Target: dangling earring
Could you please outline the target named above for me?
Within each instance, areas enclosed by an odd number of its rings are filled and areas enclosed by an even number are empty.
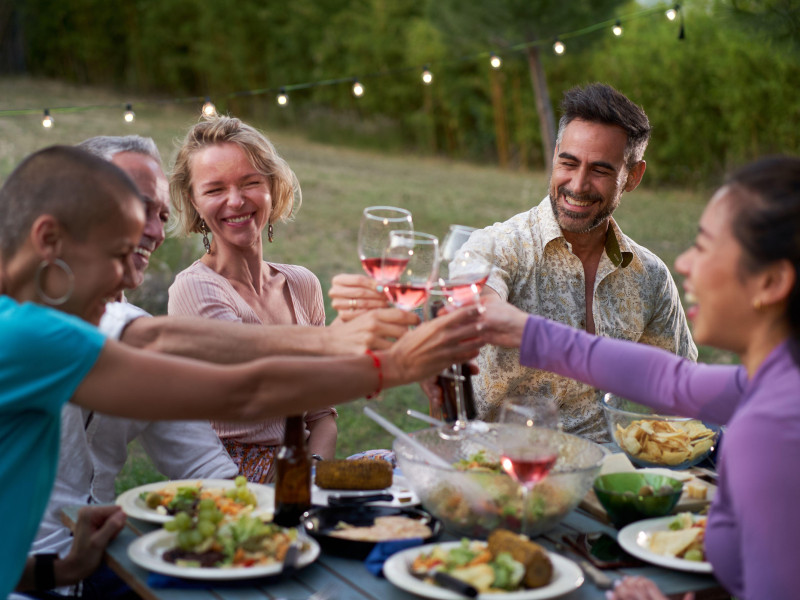
[[[211,254],[210,242],[208,236],[209,230],[205,221],[201,218],[200,230],[203,235],[202,239],[203,245],[205,249],[206,254]]]
[[[269,223],[268,228],[268,240],[271,244],[273,241],[273,237],[274,231],[272,223]]]
[[[62,305],[69,300],[74,290],[74,276],[68,264],[60,259],[56,258],[49,262],[43,260],[38,267],[35,276],[35,290],[40,299],[45,303],[52,306],[58,306]],[[69,283],[67,291],[61,296],[56,298],[50,297],[44,290],[41,279],[45,270],[51,266],[59,267],[65,274]]]

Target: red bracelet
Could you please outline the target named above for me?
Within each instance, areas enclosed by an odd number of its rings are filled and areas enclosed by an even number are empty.
[[[366,399],[370,400],[374,398],[380,394],[382,390],[383,384],[383,378],[382,365],[379,357],[371,350],[367,349],[365,353],[370,356],[373,360],[374,365],[378,372],[378,384],[377,388],[373,393],[366,396]]]

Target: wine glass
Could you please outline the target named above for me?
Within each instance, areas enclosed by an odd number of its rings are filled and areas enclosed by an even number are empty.
[[[522,492],[522,508],[521,531],[526,534],[530,492],[534,486],[544,479],[554,466],[558,458],[558,433],[560,429],[560,423],[557,404],[552,396],[531,394],[527,396],[509,397],[502,406],[498,422],[508,425],[502,431],[498,441],[501,458],[501,465],[505,472],[520,484]]]
[[[418,308],[425,302],[437,277],[439,264],[439,254],[438,239],[431,234],[405,230],[390,231],[389,244],[384,253],[383,264],[383,271],[393,271],[396,264],[404,264],[397,277],[385,285],[386,294],[394,306],[409,311]]]
[[[494,240],[489,235],[480,241],[480,254],[466,244],[477,229],[460,225],[452,225],[441,246],[442,261],[440,267],[438,279],[439,286],[451,306],[458,307],[468,304],[480,302],[480,294],[491,272],[494,249]],[[465,433],[473,433],[477,429],[484,430],[475,425],[471,425],[466,412],[464,384],[466,380],[464,373],[469,371],[459,364],[453,364],[448,374],[442,376],[453,381],[457,410],[457,417],[451,428],[441,431],[442,435],[452,439],[458,437]]]
[[[372,206],[364,209],[362,214],[358,240],[358,250],[360,261],[366,273],[382,286],[397,279],[407,262],[407,257],[394,260],[385,260],[384,254],[389,245],[390,232],[400,230],[413,231],[412,215],[408,210],[389,206]],[[379,286],[379,292],[384,289]]]

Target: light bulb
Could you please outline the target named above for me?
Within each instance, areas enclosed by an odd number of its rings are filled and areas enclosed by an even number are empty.
[[[124,118],[125,122],[130,123],[134,122],[135,118],[135,114],[133,110],[132,109],[132,105],[127,103],[126,108],[124,115]]]
[[[42,121],[42,124],[44,128],[48,129],[52,127],[54,123],[54,119],[50,114],[49,109],[44,109],[44,113]]]
[[[500,57],[492,53],[490,57],[490,63],[491,67],[495,69],[499,69],[502,65],[502,61]]]
[[[210,98],[206,97],[205,102],[202,107],[202,112],[204,116],[209,117],[216,116],[217,113],[216,108]]]
[[[355,80],[352,87],[352,91],[354,95],[354,96],[359,97],[363,96],[364,92],[364,89],[361,83],[357,80]]]
[[[560,40],[556,40],[553,46],[553,49],[556,54],[559,55],[563,54],[565,51],[565,46]]]
[[[423,71],[421,76],[422,80],[425,85],[429,85],[432,81],[433,80],[433,76],[429,69],[426,67]]]
[[[280,92],[277,97],[277,102],[280,106],[284,106],[288,104],[288,96],[284,88],[281,88]]]
[[[669,8],[665,13],[667,18],[671,21],[675,19],[677,15],[677,11],[673,8]]]
[[[622,25],[621,27],[621,23],[618,19],[612,29],[613,34],[616,36],[621,36],[623,32]]]

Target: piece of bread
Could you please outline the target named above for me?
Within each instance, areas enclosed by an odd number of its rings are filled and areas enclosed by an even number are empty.
[[[525,574],[523,581],[526,588],[537,588],[546,585],[551,581],[553,573],[553,566],[545,549],[541,546],[524,537],[507,530],[497,529],[491,533],[488,539],[488,548],[494,558],[501,552],[507,552],[511,554],[512,558],[525,566]]]
[[[686,493],[687,497],[693,499],[706,499],[707,495],[707,486],[700,484],[688,483],[684,486]]]
[[[392,486],[393,472],[391,464],[384,460],[359,459],[361,460],[327,460],[319,461],[316,465],[316,471],[315,482],[318,487],[325,489],[358,490],[378,490]]]

